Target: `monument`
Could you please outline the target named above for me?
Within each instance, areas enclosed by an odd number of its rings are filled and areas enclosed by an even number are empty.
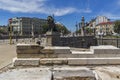
[[[56,45],[60,45],[60,40],[62,41],[58,32],[55,25],[54,20],[51,16],[48,16],[47,20],[48,22],[49,28],[46,34],[47,40],[47,46],[43,47],[37,44],[29,44],[21,43],[16,45],[16,47],[17,57],[13,59],[13,70],[8,70],[8,67],[7,69],[8,71],[1,74],[0,75],[0,80],[11,80],[9,79],[18,80],[42,80],[102,80],[100,79],[105,80],[108,78],[103,79],[101,76],[101,73],[104,72],[103,75],[108,74],[106,75],[111,77],[107,79],[110,80],[120,80],[120,72],[118,73],[119,69],[120,70],[118,66],[117,68],[113,67],[114,64],[116,66],[120,65],[120,49],[113,46],[108,45],[96,46],[91,46],[89,50],[86,51],[82,50],[82,52],[79,48],[79,50],[68,47],[62,47]],[[87,37],[88,39],[86,42],[89,40],[90,43],[90,39],[88,36],[84,36],[84,17],[82,17],[82,23],[81,21],[82,27],[82,38],[79,39],[80,40],[82,39],[82,43],[85,42],[84,37]],[[107,68],[106,65],[111,65],[113,66],[109,68]],[[74,38],[67,38],[68,40],[72,40]],[[106,66],[104,67],[102,71],[101,68],[104,65]],[[103,65],[99,67],[100,69],[95,66],[98,65],[96,66]],[[78,38],[77,38],[73,40],[76,42]],[[65,39],[65,43],[67,42]],[[111,75],[113,75],[113,79],[112,77]],[[111,71],[113,69],[114,71]],[[118,69],[118,72],[117,70],[115,69]],[[116,73],[114,72],[115,71],[116,71]],[[106,68],[106,72],[105,70]]]
[[[54,22],[54,18],[52,16],[48,16],[47,19],[48,24],[49,28],[47,32],[46,33],[46,46],[58,46],[60,42],[60,35],[58,31]]]
[[[52,16],[48,16],[47,18],[47,22],[49,27],[48,31],[52,31],[57,32],[58,31],[56,27],[54,22],[54,18]]]
[[[84,17],[82,17],[80,25],[81,27],[81,36],[85,36],[85,32],[84,29],[85,25],[85,21]]]

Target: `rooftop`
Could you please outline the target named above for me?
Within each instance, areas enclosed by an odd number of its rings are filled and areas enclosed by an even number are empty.
[[[114,24],[114,22],[102,22],[97,25],[103,25],[110,24]]]

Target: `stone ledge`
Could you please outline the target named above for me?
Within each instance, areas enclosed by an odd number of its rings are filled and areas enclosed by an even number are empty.
[[[118,58],[68,58],[68,65],[116,65],[120,64],[120,57]]]
[[[119,65],[120,63],[120,57],[115,57],[117,58],[42,58],[44,59],[36,58],[14,58],[13,60],[14,66],[32,66],[47,65]]]
[[[25,54],[29,54],[27,53],[31,54],[35,54],[38,53],[36,54],[40,53],[40,51],[43,47],[40,46],[36,44],[17,44],[16,49],[17,54],[23,54],[21,53]]]
[[[63,65],[61,64],[65,65],[63,64],[68,64],[67,58],[43,58],[45,59],[40,59],[40,64],[45,65],[52,65],[54,64],[59,65]]]
[[[92,46],[90,47],[90,51],[91,51],[95,54],[116,54],[114,53],[119,54],[120,54],[120,49],[114,46],[110,45],[102,45],[100,46]]]
[[[54,51],[50,49],[44,49],[40,51],[41,53],[46,54],[54,54]]]
[[[14,66],[39,66],[40,60],[40,58],[14,58],[13,61]]]
[[[43,49],[48,50],[53,50],[54,54],[61,54],[59,53],[66,54],[71,54],[70,47],[57,47],[53,46],[55,47],[48,47],[50,46],[46,47]]]

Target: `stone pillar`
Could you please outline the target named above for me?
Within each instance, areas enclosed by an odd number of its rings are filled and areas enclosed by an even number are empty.
[[[81,36],[84,36],[84,30],[82,26],[81,31]]]
[[[20,23],[20,35],[23,35],[23,25],[21,20]]]
[[[81,22],[81,36],[85,36],[85,33],[84,29],[85,25],[85,21],[84,17],[82,17]]]
[[[46,46],[60,46],[60,34],[58,32],[48,31],[46,34],[46,39],[47,37],[46,42]]]
[[[34,37],[34,27],[35,27],[33,23],[32,22],[32,27],[31,36]]]

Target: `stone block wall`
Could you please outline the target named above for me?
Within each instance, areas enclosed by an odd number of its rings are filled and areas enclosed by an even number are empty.
[[[40,45],[34,44],[17,44],[16,48],[17,46],[16,50],[17,54],[36,54],[40,53],[40,51],[42,47],[38,46]]]
[[[52,35],[54,36],[50,35],[47,35],[46,42],[45,44],[45,41],[44,42],[43,40],[41,44],[44,45],[52,46],[50,45],[57,46],[67,46],[71,47],[84,48],[89,48],[91,46],[96,46],[97,44],[97,39],[93,36],[78,36],[74,37],[76,36],[68,37],[63,37]],[[44,39],[45,40],[45,37]]]
[[[85,48],[89,48],[91,46],[96,46],[97,45],[97,41],[95,37],[93,36],[79,36],[77,37],[60,37],[60,46],[67,46],[72,47]]]

